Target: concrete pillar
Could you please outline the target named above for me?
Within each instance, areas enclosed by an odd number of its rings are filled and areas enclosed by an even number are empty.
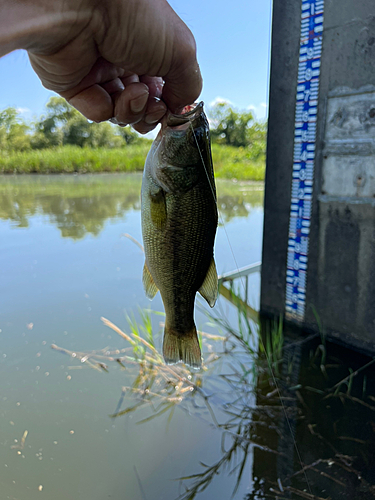
[[[375,352],[375,4],[373,0],[324,0],[324,22],[316,137],[315,164],[306,284],[306,305],[303,318],[290,321],[308,329],[318,330],[316,314],[328,335],[358,348]],[[302,1],[298,0],[274,0],[273,12],[270,97],[265,200],[265,212],[261,293],[261,312],[268,316],[285,314],[286,278],[292,177],[297,79],[298,72]]]

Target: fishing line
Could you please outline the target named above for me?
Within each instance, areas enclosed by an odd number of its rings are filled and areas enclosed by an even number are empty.
[[[260,334],[259,336],[267,362],[272,378],[275,387],[276,387],[280,403],[289,429],[290,435],[293,441],[293,445],[297,455],[300,466],[305,478],[308,489],[312,496],[312,491],[300,453],[298,447],[296,439],[287,414],[285,406],[282,399],[280,388],[277,382],[272,366],[270,359],[265,348],[264,342],[262,337]],[[273,0],[270,0],[269,21],[269,29],[268,52],[267,79],[266,100],[268,104],[267,114],[269,118],[269,101],[270,79],[270,67],[271,51],[272,29],[272,12]]]
[[[203,158],[197,139],[194,132],[194,128],[192,124],[192,120],[189,115],[188,118],[195,142],[206,174],[213,198],[217,207],[217,197],[211,182],[211,178],[206,165]],[[218,216],[222,225],[229,247],[237,270],[238,272],[239,267],[229,238],[223,218],[219,210],[218,211]],[[240,280],[244,289],[246,295],[246,281],[245,277],[240,277]],[[222,314],[225,315],[224,311],[221,307],[221,303],[219,303]]]
[[[214,190],[212,185],[210,176],[202,155],[197,139],[195,135],[194,130],[192,123],[192,121],[190,117],[188,117],[189,122],[191,127],[194,139],[196,143],[199,154],[208,180],[213,197],[217,207],[217,198]],[[219,218],[224,230],[231,252],[237,270],[240,270],[239,269],[234,253],[231,243],[228,236],[223,218],[219,210],[218,211]],[[245,289],[245,285],[243,284],[243,285]]]
[[[262,345],[267,361],[274,385],[275,385],[285,418],[289,429],[290,435],[293,441],[293,445],[296,452],[301,469],[305,478],[308,489],[312,496],[312,491],[300,453],[298,447],[296,439],[291,426],[290,421],[287,415],[286,409],[282,399],[280,388],[278,384],[268,355],[264,344],[262,336],[260,334],[260,338]],[[271,52],[272,30],[272,22],[273,4],[273,0],[270,0],[269,17],[269,28],[268,51],[267,78],[266,98],[267,106],[267,122],[269,117],[269,103],[270,81]]]
[[[212,185],[211,179],[206,165],[204,161],[203,156],[200,149],[199,144],[195,135],[191,117],[189,116],[188,118],[192,132],[201,160],[204,170],[206,174],[211,191],[213,197],[217,208],[218,208],[217,201],[217,196]],[[235,265],[236,269],[239,270],[239,268],[229,237],[225,225],[224,220],[221,214],[220,210],[218,210],[218,216],[222,225],[225,234]],[[241,282],[246,292],[245,282]],[[219,302],[221,311],[223,315],[225,314]],[[242,280],[245,280],[244,276]]]
[[[285,419],[287,423],[289,430],[298,459],[306,481],[307,486],[311,495],[312,495],[312,490],[309,482],[307,476],[297,444],[290,421],[288,417],[286,409],[282,399],[281,392],[274,373],[271,362],[266,350],[262,336],[258,335],[264,352],[274,385],[277,391],[278,395]],[[202,154],[196,137],[194,131],[192,120],[189,115],[188,119],[199,154],[208,180],[212,194],[217,206],[217,198],[211,182],[210,176]],[[219,218],[223,228],[237,271],[239,271],[239,267],[227,232],[223,218],[219,210],[218,211]],[[270,2],[269,27],[270,36],[269,39],[268,62],[268,80],[269,82],[270,62],[271,29],[272,17],[272,0]],[[240,277],[240,280],[245,293],[246,293],[246,282],[245,277]],[[266,91],[268,97],[269,90],[269,86]]]
[[[294,447],[296,451],[299,463],[304,475],[310,493],[312,496],[312,491],[307,476],[297,444],[287,413],[285,406],[282,399],[281,392],[274,373],[271,362],[266,350],[262,336],[260,334],[259,336],[262,346],[272,378],[275,387],[277,391],[280,402],[293,442]],[[190,117],[188,117],[189,121],[197,147],[206,175],[208,179],[212,194],[217,205],[217,198],[211,183],[210,176],[198,143]],[[218,210],[219,217],[225,233],[237,270],[238,272],[239,268],[234,253],[225,225],[224,221],[219,211]],[[244,277],[242,277],[241,281],[245,292],[246,292],[246,282]]]

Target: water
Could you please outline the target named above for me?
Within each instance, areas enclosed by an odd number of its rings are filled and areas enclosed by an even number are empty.
[[[329,499],[365,500],[375,498],[375,361],[326,341],[324,334],[312,337],[267,324],[261,339],[254,324],[247,321],[222,297],[207,319],[207,307],[197,309],[197,327],[203,331],[203,352],[207,370],[195,373],[182,368],[166,368],[152,349],[146,350],[153,363],[131,362],[134,351],[124,339],[100,320],[105,317],[130,335],[126,313],[142,325],[140,307],[163,311],[159,294],[151,303],[145,298],[141,282],[144,256],[139,248],[125,233],[140,241],[140,175],[109,175],[87,176],[35,176],[3,177],[0,181],[0,499],[34,500],[42,498],[86,500],[230,499],[243,500],[268,499]],[[258,184],[217,182],[221,222],[216,239],[215,258],[219,274],[261,260],[263,190]],[[249,281],[250,304],[259,306],[259,276],[253,275]],[[156,349],[160,352],[162,315],[151,314]],[[136,355],[142,357],[142,342],[138,341]],[[244,295],[241,282],[235,292]]]
[[[95,371],[50,348],[52,343],[73,351],[123,347],[127,344],[115,333],[102,324],[100,317],[104,316],[120,327],[128,330],[125,312],[139,318],[138,308],[152,307],[155,311],[163,311],[159,293],[152,303],[145,297],[141,281],[144,258],[140,249],[123,234],[127,233],[140,242],[140,175],[61,176],[3,177],[0,182],[0,280],[1,284],[0,330],[0,499],[34,500],[42,494],[53,499],[152,499],[177,497],[180,487],[175,478],[193,473],[199,460],[210,461],[220,454],[220,433],[207,419],[189,415],[178,409],[168,426],[166,416],[142,425],[136,424],[148,411],[113,421],[108,416],[115,411],[123,385],[131,385],[137,373],[112,363],[108,373]],[[218,182],[219,205],[226,230],[219,226],[215,254],[219,274],[261,260],[261,245],[263,188],[258,185]],[[208,498],[223,492],[230,494],[230,483],[223,477],[201,497]],[[259,296],[259,277],[255,276],[250,284],[250,295],[255,306]],[[215,331],[206,324],[206,316],[197,313],[197,326],[207,331]],[[231,307],[224,302],[217,306],[225,315],[232,314]],[[10,448],[19,444],[26,429],[28,433],[23,450]],[[157,316],[153,319],[157,329],[161,318]],[[157,337],[158,349],[161,344],[161,335]],[[233,248],[235,262],[227,237]]]

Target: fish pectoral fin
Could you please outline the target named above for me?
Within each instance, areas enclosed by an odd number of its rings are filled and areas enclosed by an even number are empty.
[[[195,327],[187,333],[181,334],[168,327],[166,323],[164,332],[163,347],[163,356],[166,364],[175,364],[181,361],[195,369],[199,369],[202,363],[201,352],[198,340],[196,328]]]
[[[155,184],[151,190],[149,195],[151,202],[150,210],[151,218],[152,222],[157,229],[162,229],[165,225],[167,219],[167,215],[165,195],[163,189]]]
[[[218,290],[218,278],[214,258],[212,258],[209,268],[203,283],[198,291],[211,307],[214,307],[217,298]]]
[[[146,295],[150,300],[152,300],[156,294],[158,290],[158,289],[155,283],[146,263],[144,264],[142,280]]]

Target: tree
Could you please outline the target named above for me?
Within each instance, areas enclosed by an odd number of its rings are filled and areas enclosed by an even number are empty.
[[[118,132],[119,134],[123,139],[127,145],[129,144],[133,144],[142,140],[138,134],[133,130],[132,130],[130,126],[125,126],[127,127],[119,127]]]
[[[73,107],[62,97],[53,96],[49,100],[46,105],[47,111],[47,116],[52,117],[58,123],[64,123],[76,116],[81,114]]]
[[[213,142],[238,147],[251,147],[260,151],[264,152],[265,148],[266,127],[264,123],[255,122],[253,114],[249,111],[238,111],[231,107],[230,103],[224,102],[220,102],[210,109],[208,114],[210,119],[211,129],[211,135]]]
[[[0,112],[0,151],[21,151],[29,148],[38,149],[51,148],[66,145],[74,145],[82,147],[101,148],[120,148],[130,144],[147,140],[143,138],[129,127],[121,127],[113,125],[109,122],[95,123],[90,122],[65,100],[61,97],[54,96],[50,98],[47,104],[45,113],[32,123],[31,126],[26,124],[15,108],[6,108]]]
[[[64,134],[62,128],[64,124],[78,116],[79,116],[79,112],[72,107],[66,100],[61,97],[54,97],[56,96],[50,98],[46,105],[47,115],[42,115],[38,121],[34,123],[34,127],[35,131],[32,140],[32,148],[39,149],[63,145]]]
[[[31,144],[34,149],[41,149],[51,147],[58,146],[62,144],[63,136],[61,128],[58,127],[55,118],[50,116],[42,116],[40,121],[36,122],[34,125],[34,133],[31,139]]]
[[[51,97],[46,106],[47,112],[39,121],[34,124],[35,132],[32,141],[33,147],[38,148],[44,148],[67,144],[83,147],[107,147],[112,148],[117,147],[121,147],[140,140],[139,136],[128,127],[124,128],[116,127],[107,122],[97,123],[91,123],[74,108],[64,99],[60,97]]]
[[[107,122],[102,122],[100,123],[89,123],[90,127],[90,135],[86,145],[93,148],[102,147],[112,148],[125,146],[124,140],[119,133],[119,127],[111,124]]]
[[[116,147],[120,147],[124,145],[124,141],[120,135],[116,134],[116,128],[107,122],[99,123],[91,123],[76,111],[77,114],[66,122],[63,127],[63,143],[66,144],[77,145],[81,147],[90,147],[94,148],[103,147],[107,147],[111,148]]]
[[[29,128],[28,126],[15,108],[10,107],[0,111],[0,150],[16,150],[21,151],[30,148],[30,135],[28,134]]]
[[[247,134],[248,146],[250,150],[250,155],[252,159],[257,159],[263,156],[264,158],[266,151],[267,127],[267,122],[255,122],[247,129]]]

